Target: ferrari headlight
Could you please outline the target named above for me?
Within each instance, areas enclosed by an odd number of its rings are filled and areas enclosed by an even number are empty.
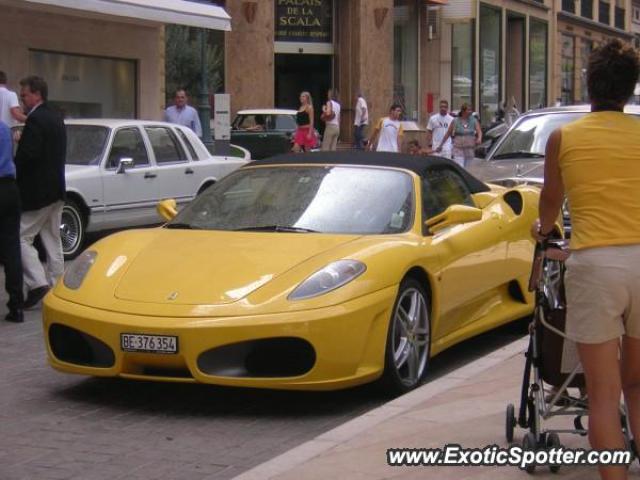
[[[95,262],[97,252],[89,250],[84,252],[74,260],[66,270],[63,279],[63,283],[68,289],[76,290],[80,287],[84,279],[91,267]]]
[[[301,300],[319,296],[334,290],[348,283],[356,278],[366,271],[366,264],[355,260],[340,260],[332,263],[310,276],[299,285],[295,289],[288,297],[289,300]]]

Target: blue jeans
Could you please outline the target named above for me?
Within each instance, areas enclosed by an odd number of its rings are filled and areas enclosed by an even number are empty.
[[[358,150],[363,150],[364,148],[364,129],[366,128],[366,124],[365,124],[358,126],[354,126],[354,148]]]

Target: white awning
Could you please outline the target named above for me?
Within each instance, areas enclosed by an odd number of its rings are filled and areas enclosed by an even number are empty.
[[[166,24],[177,24],[216,30],[231,31],[231,18],[222,7],[188,0],[25,0],[29,2],[48,5],[82,11],[124,17],[132,19],[139,19]]]

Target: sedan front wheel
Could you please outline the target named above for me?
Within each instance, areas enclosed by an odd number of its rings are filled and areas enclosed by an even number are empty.
[[[86,222],[82,211],[76,201],[72,200],[67,200],[63,208],[60,229],[60,233],[64,256],[65,260],[69,260],[75,258],[80,252],[85,239]]]

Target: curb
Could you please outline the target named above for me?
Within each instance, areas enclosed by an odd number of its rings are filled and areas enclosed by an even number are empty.
[[[233,478],[232,480],[265,480],[283,474],[341,444],[345,443],[393,417],[403,414],[433,397],[451,389],[487,370],[521,353],[527,348],[529,337],[526,336],[518,340],[433,381],[424,385],[413,391],[372,410],[310,440]]]

